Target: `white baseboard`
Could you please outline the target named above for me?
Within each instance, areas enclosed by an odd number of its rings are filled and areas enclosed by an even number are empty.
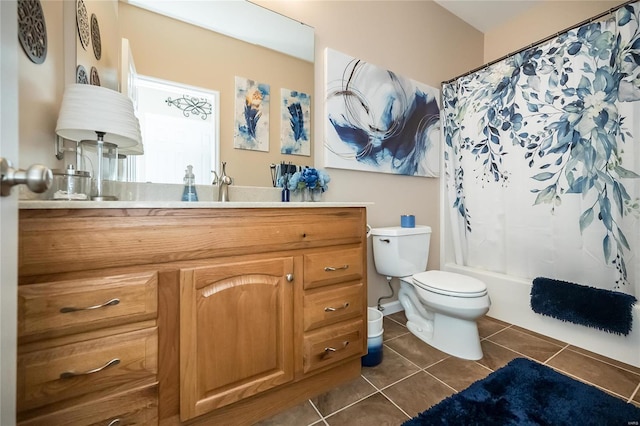
[[[380,305],[383,309],[383,312],[382,310],[383,315],[388,315],[399,312],[404,310],[404,309],[401,304],[398,300],[390,302],[386,303]]]

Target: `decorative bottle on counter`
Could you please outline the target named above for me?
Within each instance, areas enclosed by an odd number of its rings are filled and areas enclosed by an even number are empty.
[[[182,197],[182,201],[187,201],[191,202],[194,201],[198,201],[198,198],[195,185],[195,177],[192,170],[192,165],[188,165],[185,171],[184,182],[184,188]]]
[[[289,202],[290,200],[290,190],[286,187],[282,189],[281,201],[284,202]]]

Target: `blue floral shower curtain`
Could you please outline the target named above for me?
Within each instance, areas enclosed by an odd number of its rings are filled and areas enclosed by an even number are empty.
[[[445,141],[445,171],[449,210],[459,263],[527,279],[542,276],[640,295],[640,15],[640,1],[622,7],[607,19],[583,25],[477,72],[443,85],[443,129]]]

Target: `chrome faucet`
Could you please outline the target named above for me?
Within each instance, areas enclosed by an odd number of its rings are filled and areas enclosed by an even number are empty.
[[[229,199],[228,186],[233,183],[233,179],[226,174],[226,162],[222,162],[222,171],[219,177],[216,172],[212,171],[214,178],[212,182],[213,185],[218,185],[218,201],[225,202],[230,201]]]

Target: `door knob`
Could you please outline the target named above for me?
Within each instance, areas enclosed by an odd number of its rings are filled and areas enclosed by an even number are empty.
[[[29,189],[36,193],[41,193],[46,191],[51,185],[53,177],[50,169],[42,165],[36,164],[31,166],[26,170],[14,169],[9,161],[4,158],[0,157],[1,187],[0,196],[9,196],[12,186],[20,184],[26,184]]]

